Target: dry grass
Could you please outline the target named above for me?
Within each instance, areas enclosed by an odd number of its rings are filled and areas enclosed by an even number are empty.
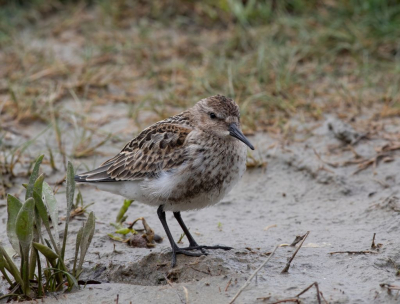
[[[91,114],[96,109],[109,104],[125,104],[127,117],[139,128],[184,109],[203,97],[219,93],[233,97],[241,105],[244,132],[265,131],[284,134],[287,121],[294,115],[305,120],[319,120],[324,113],[336,113],[343,119],[350,119],[372,109],[376,118],[400,115],[400,26],[399,22],[400,6],[396,1],[317,1],[287,1],[244,1],[230,0],[194,2],[188,1],[157,1],[150,5],[140,2],[123,1],[65,1],[35,1],[33,5],[21,7],[11,3],[1,7],[0,15],[0,143],[12,132],[36,123],[50,124],[57,142],[53,155],[62,155],[63,159],[93,155],[100,146],[111,140],[118,141],[117,137],[99,129],[115,117],[92,118]],[[20,150],[2,145],[0,177],[10,174],[10,157]],[[73,131],[72,148],[67,147],[66,131]]]

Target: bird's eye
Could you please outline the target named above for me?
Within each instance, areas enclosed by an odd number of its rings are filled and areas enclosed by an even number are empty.
[[[218,117],[214,114],[216,113],[210,113],[209,115],[211,119],[214,119]]]

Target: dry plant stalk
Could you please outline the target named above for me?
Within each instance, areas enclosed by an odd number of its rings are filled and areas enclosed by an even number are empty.
[[[287,263],[285,267],[282,271],[281,273],[287,273],[290,267],[290,265],[292,261],[296,255],[298,251],[299,251],[308,235],[309,235],[310,231],[306,231],[308,232],[302,237],[302,240],[299,246]]]
[[[278,247],[280,247],[280,245],[276,245],[268,258],[258,267],[245,283],[239,290],[229,303],[230,304],[234,303],[234,302],[239,296],[243,290],[247,287],[254,276],[267,264],[274,254]]]

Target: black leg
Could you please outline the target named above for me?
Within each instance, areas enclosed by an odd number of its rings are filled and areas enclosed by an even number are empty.
[[[180,212],[173,212],[174,215],[176,219],[181,227],[187,238],[191,247],[197,247],[198,245],[196,241],[195,241],[193,237],[190,233],[188,229],[182,219]]]
[[[157,213],[160,220],[166,233],[171,245],[172,251],[172,267],[175,267],[176,263],[176,254],[184,254],[190,256],[199,256],[203,255],[201,253],[197,253],[186,251],[178,247],[174,240],[167,224],[166,219],[165,213],[163,209],[163,205],[160,205],[158,209],[157,208]]]
[[[210,246],[198,245],[189,231],[182,219],[180,212],[174,212],[173,214],[187,237],[190,245],[191,246],[183,248],[181,249],[189,250],[193,250],[197,249],[198,250],[202,250],[200,251],[205,254],[207,253],[203,250],[206,249],[219,249],[228,250],[233,249],[232,247],[222,246]]]

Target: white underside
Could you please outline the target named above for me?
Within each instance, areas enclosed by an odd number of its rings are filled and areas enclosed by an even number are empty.
[[[172,212],[200,209],[216,204],[229,192],[242,176],[244,172],[244,170],[228,185],[224,185],[221,191],[215,190],[208,193],[202,193],[193,198],[177,202],[175,201],[172,202],[167,199],[171,195],[172,191],[181,191],[173,186],[178,184],[171,174],[165,173],[158,179],[154,180],[125,181],[111,182],[89,183],[100,190],[109,192],[149,205],[159,207],[157,206],[164,205],[164,211],[174,211]]]

